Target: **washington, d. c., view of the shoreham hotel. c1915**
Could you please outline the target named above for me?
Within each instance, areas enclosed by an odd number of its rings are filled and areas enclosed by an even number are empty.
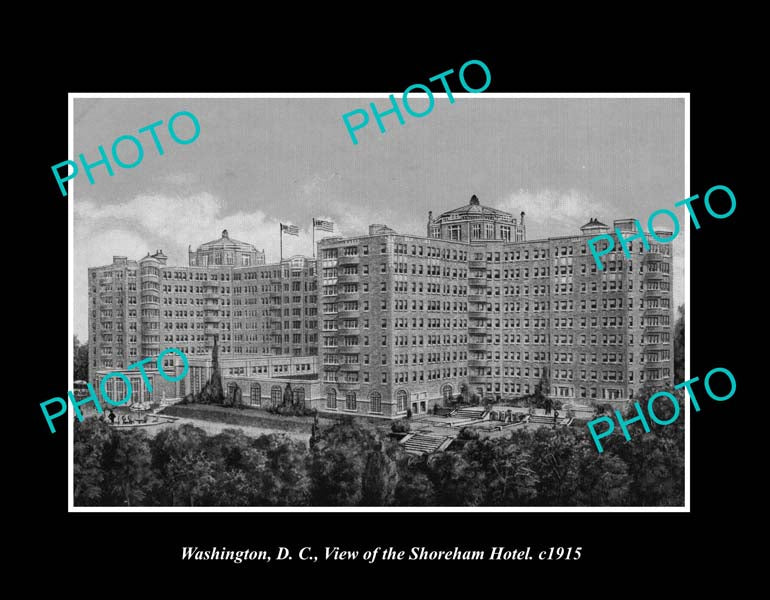
[[[295,256],[267,265],[265,252],[222,231],[220,238],[190,249],[188,266],[169,266],[161,249],[137,261],[116,255],[110,265],[88,268],[89,380],[97,386],[109,371],[122,370],[134,383],[132,402],[173,401],[200,390],[212,374],[212,352],[216,342],[223,385],[231,395],[237,384],[248,407],[264,408],[281,402],[288,382],[296,399],[322,413],[346,413],[391,419],[428,412],[464,390],[486,399],[506,400],[531,394],[546,368],[552,398],[584,404],[635,398],[645,384],[671,385],[673,373],[671,247],[649,238],[650,250],[645,252],[641,240],[632,242],[632,258],[627,260],[620,247],[603,257],[604,270],[598,270],[586,240],[616,228],[635,234],[632,218],[603,224],[601,215],[587,216],[585,225],[572,236],[527,241],[524,211],[517,216],[485,206],[473,195],[467,205],[427,219],[426,236],[401,235],[385,225],[371,224],[368,233],[353,237],[327,237],[317,243],[317,258]],[[125,367],[170,347],[180,348],[189,357],[190,371],[181,381],[148,391],[138,372]],[[111,397],[123,398],[122,381],[113,377],[107,382]],[[246,230],[235,237],[249,238]]]

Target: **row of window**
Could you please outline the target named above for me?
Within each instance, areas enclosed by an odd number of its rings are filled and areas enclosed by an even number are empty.
[[[431,258],[442,258],[447,260],[466,261],[468,255],[467,251],[455,249],[443,248],[433,246],[411,245],[411,254],[415,256],[425,256]],[[359,256],[359,247],[355,245],[350,245],[336,248],[322,248],[320,257],[324,260],[331,260],[339,258],[341,256]],[[394,254],[400,255],[404,255],[408,254],[408,245],[401,243],[394,243]],[[369,245],[365,244],[360,247],[360,255],[365,256],[369,255]],[[380,254],[387,254],[387,244],[380,244]]]

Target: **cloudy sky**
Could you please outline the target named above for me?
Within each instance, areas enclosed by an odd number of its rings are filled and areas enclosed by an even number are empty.
[[[650,213],[684,198],[684,99],[513,99],[484,94],[456,96],[454,105],[437,95],[434,111],[419,120],[404,113],[405,126],[393,114],[383,118],[387,133],[380,133],[374,119],[356,134],[360,143],[354,146],[340,116],[373,101],[382,111],[389,107],[388,98],[126,99],[74,99],[74,150],[94,162],[101,144],[109,154],[114,138],[131,133],[143,140],[144,160],[134,169],[117,168],[111,178],[103,166],[95,167],[91,186],[83,171],[74,179],[75,301],[74,331],[83,340],[87,338],[87,268],[111,263],[113,254],[139,259],[149,251],[163,249],[172,265],[187,265],[187,249],[220,237],[223,228],[234,238],[266,250],[268,263],[279,260],[279,222],[297,224],[300,237],[284,236],[284,256],[312,253],[310,222],[313,216],[334,220],[339,235],[363,234],[370,223],[383,223],[402,233],[425,235],[428,210],[438,213],[466,204],[473,193],[486,205],[526,215],[528,239],[574,234],[592,216],[610,225],[615,218],[637,217],[645,224]],[[183,146],[170,139],[166,124],[173,114],[185,110],[194,113],[200,122],[200,138]],[[674,241],[675,264],[674,303],[683,303],[683,236]],[[165,152],[159,157],[149,134],[136,131],[160,119],[165,123],[156,130]],[[174,123],[180,137],[189,137],[193,129],[185,117]],[[128,141],[118,146],[123,161],[130,162],[137,156]],[[415,96],[413,110],[422,111],[427,103]]]

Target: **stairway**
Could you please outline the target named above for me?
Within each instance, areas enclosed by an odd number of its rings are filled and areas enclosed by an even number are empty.
[[[414,433],[405,437],[401,442],[407,452],[415,454],[423,454],[437,451],[447,440],[454,439],[450,436],[427,433]]]
[[[484,407],[465,407],[459,409],[452,413],[451,417],[456,417],[472,419],[482,419],[485,412]]]
[[[554,420],[553,415],[530,415],[528,423],[532,424],[545,425],[554,425]],[[566,425],[569,421],[569,419],[565,417],[559,417],[557,421],[559,425]]]

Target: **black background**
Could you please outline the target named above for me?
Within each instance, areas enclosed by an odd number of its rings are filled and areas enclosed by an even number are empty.
[[[503,580],[542,586],[543,594],[560,585],[583,591],[601,590],[606,577],[616,577],[632,587],[658,575],[696,576],[683,566],[688,563],[710,577],[729,572],[744,562],[743,538],[750,516],[743,508],[751,489],[737,469],[750,458],[741,440],[751,375],[743,364],[737,335],[759,336],[759,327],[749,326],[752,284],[736,272],[739,227],[751,199],[737,171],[744,152],[746,102],[737,90],[736,63],[744,57],[725,37],[688,43],[690,28],[650,29],[642,38],[596,31],[568,39],[547,32],[527,44],[514,35],[498,43],[475,43],[448,33],[436,45],[395,30],[389,39],[371,40],[360,24],[343,35],[311,40],[297,33],[265,42],[255,28],[251,36],[187,34],[172,43],[133,35],[125,48],[115,42],[116,33],[82,32],[73,47],[79,59],[54,68],[49,60],[29,65],[36,91],[29,91],[36,109],[30,125],[35,150],[23,159],[30,172],[20,204],[30,211],[45,282],[38,285],[29,277],[40,341],[29,348],[23,401],[9,422],[24,433],[21,483],[24,539],[16,554],[36,550],[47,581],[103,582],[120,587],[142,582],[225,581],[267,582],[278,576],[290,594],[298,583],[317,583],[327,577],[351,584],[343,597],[374,589],[407,594],[411,584],[471,579],[495,585]],[[702,412],[691,411],[691,514],[642,513],[389,513],[130,513],[68,514],[66,433],[49,434],[38,403],[67,391],[67,207],[49,168],[67,157],[67,92],[402,92],[406,87],[472,59],[484,60],[493,76],[489,92],[691,92],[691,194],[702,194],[716,184],[732,188],[739,206],[730,218],[718,221],[707,216],[700,200],[694,204],[703,229],[691,228],[690,303],[691,376],[701,376],[716,365],[729,368],[738,380],[738,393],[720,404],[700,396]],[[311,546],[321,555],[324,546],[363,550],[379,546],[478,549],[502,546],[540,550],[554,546],[582,548],[582,560],[566,562],[355,562],[217,562],[181,561],[181,546],[266,549]],[[381,576],[353,586],[350,577],[369,573]],[[399,578],[409,570],[419,574],[408,581]],[[668,207],[670,199],[661,197],[660,208]]]

